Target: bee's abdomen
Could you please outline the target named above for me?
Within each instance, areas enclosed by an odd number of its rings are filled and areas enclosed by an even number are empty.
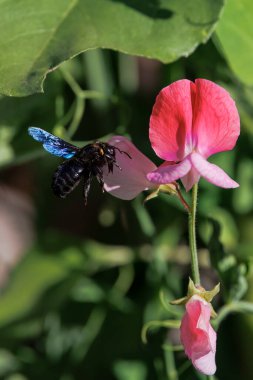
[[[55,195],[59,197],[64,198],[79,184],[82,174],[84,170],[84,166],[80,163],[78,159],[72,159],[65,162],[58,167],[53,176],[52,185],[52,189]]]

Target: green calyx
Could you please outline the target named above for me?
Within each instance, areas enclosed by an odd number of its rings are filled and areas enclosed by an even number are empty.
[[[165,193],[171,195],[177,195],[177,188],[174,182],[170,184],[160,185],[152,192],[145,198],[144,202],[146,202],[159,196],[159,193]]]
[[[215,296],[219,293],[220,289],[220,283],[217,284],[213,289],[208,291],[203,288],[203,287],[199,285],[195,285],[191,278],[189,278],[189,282],[188,287],[187,296],[184,297],[170,302],[173,305],[185,305],[192,297],[196,295],[204,299],[204,300],[210,304],[211,310],[211,315],[212,317],[216,317],[217,315],[213,308],[211,304],[211,302]]]

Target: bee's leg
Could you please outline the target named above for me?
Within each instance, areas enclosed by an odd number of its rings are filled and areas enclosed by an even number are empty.
[[[120,169],[118,170],[122,170],[122,169],[115,159],[114,159],[112,163],[111,164],[111,169],[110,171],[109,165],[108,163],[108,166],[109,172],[111,172],[109,171],[113,172],[113,167],[114,165]]]
[[[91,173],[88,173],[88,174],[84,176],[83,189],[83,195],[85,203],[85,207],[87,205],[87,201],[90,188],[92,176]]]
[[[101,168],[97,167],[94,171],[93,173],[94,177],[95,175],[98,182],[101,187],[103,192],[104,192],[104,187],[103,172]]]
[[[109,173],[112,172],[113,174],[113,169],[114,165],[120,169],[121,170],[122,170],[121,168],[115,159],[114,159],[107,163],[108,165],[108,169]]]
[[[121,170],[122,170],[118,163],[117,163],[116,159],[108,155],[104,155],[106,156],[106,162],[108,167],[108,171],[109,173],[112,172],[113,174],[113,167],[114,165],[120,169]]]

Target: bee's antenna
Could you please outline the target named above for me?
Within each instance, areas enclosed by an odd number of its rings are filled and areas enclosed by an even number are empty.
[[[114,149],[119,151],[121,154],[124,153],[126,155],[131,159],[133,158],[126,152],[121,150],[117,147],[114,146]]]

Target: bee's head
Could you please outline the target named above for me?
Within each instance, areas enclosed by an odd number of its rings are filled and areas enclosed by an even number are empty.
[[[111,145],[107,145],[105,149],[106,154],[110,156],[115,157],[115,147]]]
[[[96,146],[97,151],[100,157],[106,156],[110,156],[114,154],[114,147],[113,147],[106,143],[99,142],[93,146]]]

